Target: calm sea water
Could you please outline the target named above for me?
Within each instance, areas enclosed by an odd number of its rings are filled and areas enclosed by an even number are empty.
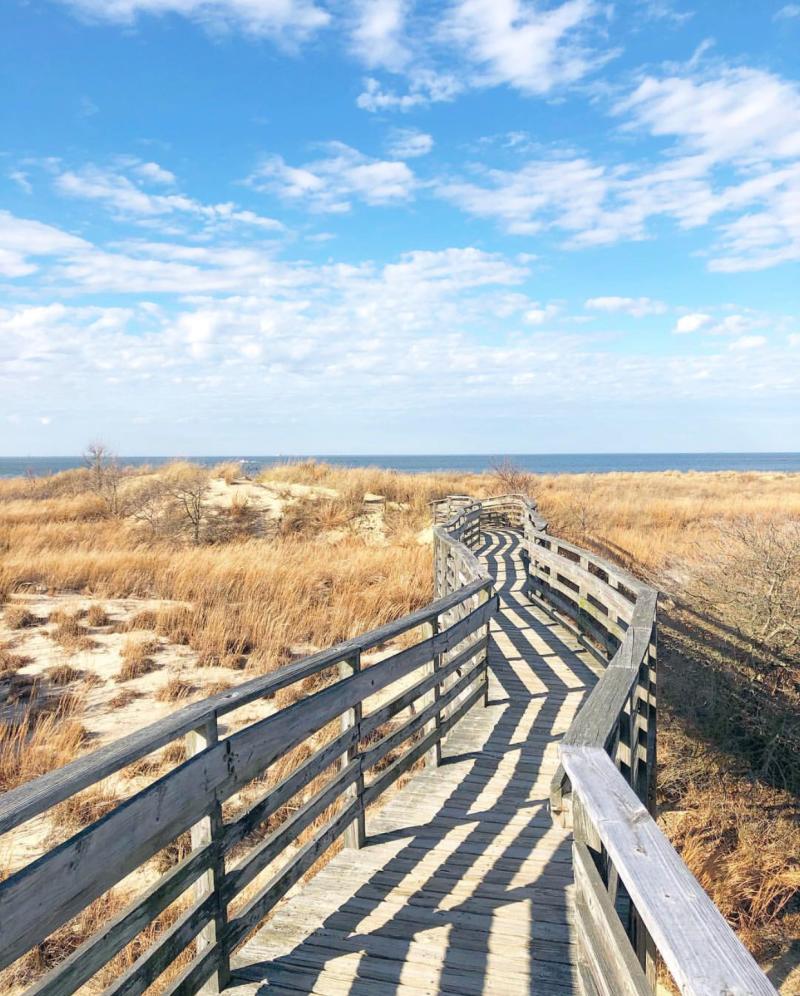
[[[800,453],[658,453],[654,454],[519,454],[508,457],[516,466],[531,472],[547,474],[576,473],[687,471],[749,471],[800,472]],[[316,458],[335,465],[358,467],[374,466],[412,473],[440,471],[465,472],[483,472],[491,469],[502,457],[484,454],[461,454],[457,455],[349,455],[321,456]],[[0,477],[12,477],[30,473],[39,476],[83,466],[82,457],[38,457],[0,458]],[[274,464],[307,458],[298,456],[243,456],[239,457],[193,456],[192,461],[210,465],[233,459],[241,461],[247,473],[252,473]],[[159,465],[175,457],[120,457],[121,462],[127,465]]]

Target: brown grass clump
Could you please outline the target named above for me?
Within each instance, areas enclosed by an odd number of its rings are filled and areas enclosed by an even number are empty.
[[[140,630],[155,630],[157,625],[157,615],[155,611],[151,610],[140,610],[133,615],[124,625],[125,631]]]
[[[127,707],[130,703],[137,699],[142,697],[143,693],[137,690],[127,688],[119,692],[110,699],[108,703],[109,707],[114,710]]]
[[[211,469],[211,477],[221,479],[229,486],[233,485],[237,480],[241,480],[243,476],[242,466],[238,463],[234,461],[220,463]]]
[[[51,638],[57,642],[69,654],[92,649],[96,644],[88,637],[88,630],[80,621],[82,613],[69,614],[62,611],[51,613],[50,622],[56,621],[58,625],[50,634]]]
[[[154,639],[138,640],[130,639],[125,642],[120,652],[123,663],[117,677],[118,681],[129,681],[156,670],[159,666],[150,655],[158,652],[162,646]]]
[[[96,604],[92,604],[87,611],[86,619],[89,626],[96,627],[104,627],[109,625],[110,621],[108,614],[103,606]]]
[[[13,652],[13,644],[7,642],[0,644],[0,678],[13,674],[21,668],[31,663],[32,659],[31,657]]]
[[[58,686],[63,686],[71,683],[83,677],[84,673],[68,664],[64,663],[50,669],[47,673],[47,675],[51,683]]]
[[[5,609],[3,618],[7,626],[11,629],[20,629],[33,627],[41,621],[26,607],[22,605],[12,605]]]
[[[157,691],[155,696],[159,701],[168,702],[174,702],[188,697],[197,690],[197,687],[184,679],[177,676],[170,679]]]

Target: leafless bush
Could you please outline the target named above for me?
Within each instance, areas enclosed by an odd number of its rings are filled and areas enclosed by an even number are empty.
[[[534,476],[508,458],[504,458],[490,463],[490,475],[501,493],[533,495]]]
[[[800,523],[796,520],[741,519],[720,525],[691,572],[690,591],[698,603],[716,615],[748,642],[755,660],[769,658],[770,683],[776,691],[800,668]]]

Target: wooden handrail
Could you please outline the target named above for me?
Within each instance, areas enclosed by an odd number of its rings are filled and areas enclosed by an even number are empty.
[[[348,846],[361,846],[365,838],[365,810],[420,758],[436,762],[442,737],[486,694],[489,622],[498,605],[492,581],[470,549],[480,543],[480,505],[470,501],[435,529],[437,599],[421,610],[191,706],[0,797],[0,833],[7,832],[179,738],[186,738],[187,760],[0,884],[0,970],[29,951],[187,831],[191,831],[192,852],[28,991],[40,996],[70,993],[89,980],[181,895],[193,889],[193,903],[105,992],[117,994],[141,993],[195,940],[195,957],[167,991],[186,994],[219,990],[228,984],[230,955],[280,899],[341,835]],[[221,739],[219,717],[334,667],[339,669],[338,680]],[[310,756],[227,823],[222,819],[222,803],[267,773],[275,763],[338,719],[341,731],[329,742],[313,745]],[[421,635],[415,642],[369,666],[362,666],[363,654],[414,630]],[[231,860],[276,813],[299,796],[300,807],[231,865]],[[307,832],[313,834],[264,884],[260,878]],[[401,681],[401,691],[376,706],[372,697]],[[326,775],[328,780],[309,797],[306,793]],[[231,905],[246,892],[246,903],[236,910]],[[384,759],[401,751],[386,768]]]
[[[551,784],[551,811],[556,820],[573,828],[579,973],[584,993],[601,996],[650,996],[656,989],[657,957],[661,958],[682,992],[694,996],[777,996],[776,991],[655,823],[657,591],[614,564],[548,533],[531,502],[518,495],[494,501],[496,509],[517,504],[505,522],[523,533],[528,593],[532,600],[572,628],[607,667],[559,745],[561,765]]]

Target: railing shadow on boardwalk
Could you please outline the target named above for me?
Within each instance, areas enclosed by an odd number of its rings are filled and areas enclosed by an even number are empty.
[[[571,881],[571,838],[561,833],[534,874],[520,875],[536,844],[553,831],[543,783],[544,742],[556,740],[559,710],[568,694],[586,695],[596,680],[595,673],[566,645],[542,613],[535,613],[522,592],[523,567],[519,559],[519,537],[511,531],[500,530],[487,536],[477,552],[496,579],[502,609],[494,622],[489,654],[491,680],[488,707],[496,715],[487,728],[489,736],[473,751],[464,743],[470,724],[480,723],[482,706],[477,704],[450,736],[440,770],[444,777],[460,764],[465,772],[429,820],[368,836],[366,851],[353,852],[352,862],[368,861],[369,848],[393,841],[405,842],[399,851],[364,881],[304,939],[263,963],[240,967],[239,982],[264,980],[264,987],[314,992],[317,980],[343,952],[330,947],[331,931],[347,936],[347,950],[356,954],[351,977],[337,980],[337,993],[401,993],[410,945],[423,937],[432,917],[420,913],[431,905],[429,890],[445,899],[448,882],[458,898],[435,908],[435,925],[449,928],[435,991],[451,993],[517,992],[570,994],[576,992],[569,941],[568,887]],[[490,941],[499,908],[528,899],[531,925],[528,952],[506,951],[509,966],[521,955],[528,958],[527,978],[513,979],[513,970],[498,979],[489,979]],[[401,906],[373,930],[361,926],[389,899]],[[431,870],[431,852],[461,827],[469,828]],[[479,880],[463,899],[455,887],[470,874]],[[547,663],[549,657],[560,662],[574,678],[568,682]],[[503,782],[487,809],[480,806],[495,781]],[[393,891],[399,882],[413,880],[413,889],[401,896]],[[280,910],[263,931],[280,933]],[[519,815],[527,813],[531,818],[517,827]],[[538,911],[536,891],[544,902]],[[502,836],[502,851],[493,853]],[[539,914],[563,925],[539,919]]]

